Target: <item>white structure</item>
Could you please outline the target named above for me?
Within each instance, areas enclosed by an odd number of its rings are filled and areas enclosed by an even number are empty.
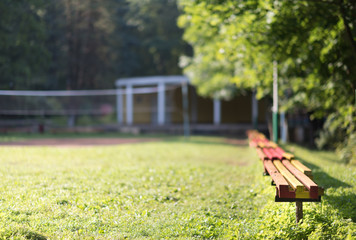
[[[257,128],[258,122],[258,101],[256,95],[256,91],[253,91],[252,94],[252,114],[251,118],[252,120],[252,124],[254,128]]]
[[[214,115],[213,118],[214,125],[219,125],[221,122],[221,101],[219,99],[215,98],[213,102]]]
[[[166,98],[165,93],[167,85],[181,85],[184,83],[189,83],[189,79],[185,76],[153,76],[149,77],[145,77],[123,78],[116,80],[116,86],[118,90],[117,99],[117,117],[118,123],[122,124],[124,123],[123,104],[123,96],[119,93],[123,90],[125,91],[126,103],[126,124],[131,126],[134,122],[133,114],[134,110],[133,96],[135,90],[144,89],[141,87],[157,87],[158,91],[157,92],[157,117],[159,125],[164,125],[166,122],[165,116],[166,108]],[[216,99],[214,101],[214,124],[219,125],[221,121],[221,104],[220,100]]]
[[[165,124],[165,102],[166,100],[165,95],[166,85],[180,85],[185,82],[189,82],[188,78],[184,76],[154,76],[150,77],[123,78],[116,80],[116,86],[120,91],[125,89],[126,101],[126,124],[131,126],[134,122],[133,116],[134,108],[133,100],[134,90],[143,89],[142,87],[152,86],[157,87],[158,91],[157,92],[158,95],[157,100],[157,114],[158,124],[161,125]],[[123,114],[123,98],[122,94],[117,94],[117,118],[119,123],[122,124],[124,123]],[[140,86],[142,88],[136,88]]]

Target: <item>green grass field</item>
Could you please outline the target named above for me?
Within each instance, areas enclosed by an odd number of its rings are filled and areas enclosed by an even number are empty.
[[[356,167],[341,165],[334,153],[328,152],[311,151],[294,145],[284,146],[296,155],[299,159],[313,170],[315,181],[326,188],[322,203],[304,203],[304,222],[296,227],[295,220],[295,203],[274,203],[275,188],[270,185],[270,177],[262,177],[262,164],[258,159],[254,149],[244,146],[239,146],[226,143],[223,138],[193,137],[188,140],[177,137],[164,137],[162,141],[111,146],[77,147],[24,147],[4,146],[0,147],[0,238],[27,239],[144,239],[174,238],[183,239],[304,239],[356,239]]]

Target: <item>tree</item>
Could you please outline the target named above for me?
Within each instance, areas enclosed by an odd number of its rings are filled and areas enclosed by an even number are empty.
[[[243,91],[258,88],[260,97],[267,94],[270,90],[267,86],[271,78],[271,59],[268,58],[264,50],[267,46],[263,42],[263,34],[266,30],[265,20],[267,12],[252,12],[258,5],[257,1],[240,2],[232,1],[180,1],[185,13],[179,19],[179,25],[185,29],[184,39],[190,43],[194,48],[194,58],[182,58],[183,63],[186,67],[184,72],[197,84],[199,92],[203,95],[216,97],[218,91],[220,97],[229,98],[236,90]],[[259,80],[264,78],[264,82]]]
[[[46,37],[45,47],[49,53],[49,57],[50,59],[48,68],[46,70],[45,75],[47,78],[46,89],[66,89],[66,82],[68,78],[67,62],[68,62],[66,47],[67,40],[66,39],[65,16],[65,12],[61,1],[55,0],[47,0],[44,10],[45,12],[44,17]]]
[[[3,89],[27,89],[40,87],[44,83],[45,79],[43,75],[43,69],[47,67],[48,53],[44,45],[46,37],[45,32],[45,27],[43,19],[43,10],[44,1],[40,0],[20,0],[18,1],[4,0],[0,2],[0,79],[0,87]]]
[[[107,7],[108,1],[91,0],[89,1],[83,1],[62,0],[65,14],[65,28],[67,52],[68,73],[66,87],[68,89],[90,89],[102,87],[106,85],[100,77],[104,75],[107,66],[110,60],[108,48],[111,34],[113,27]]]
[[[134,0],[128,0],[117,6],[115,38],[116,40],[117,65],[119,69],[119,76],[156,75],[169,75],[180,74],[181,70],[178,65],[179,55],[186,54],[190,55],[190,47],[182,40],[183,30],[177,27],[176,20],[180,13],[175,0],[150,0],[146,1]]]
[[[15,1],[5,0],[0,2],[0,72],[1,80],[0,84],[2,89],[78,89],[111,88],[118,77],[127,77],[141,75],[161,75],[180,74],[181,70],[178,65],[179,56],[183,54],[190,55],[191,48],[182,39],[183,30],[177,27],[176,20],[180,12],[177,7],[176,0],[150,0],[146,1],[128,0],[44,0]]]
[[[351,115],[355,112],[354,103],[354,97],[356,82],[356,55],[355,46],[356,2],[349,0],[323,0],[317,1],[297,0],[293,1],[281,0],[270,1],[264,0],[234,1],[230,0],[194,1],[181,0],[181,4],[184,10],[184,14],[180,19],[180,26],[185,28],[184,38],[193,45],[195,54],[193,58],[189,60],[185,70],[195,81],[203,94],[210,94],[233,83],[242,89],[257,88],[259,97],[270,94],[272,85],[271,62],[275,59],[279,64],[280,79],[284,83],[280,89],[279,94],[283,102],[282,110],[290,110],[297,107],[301,107],[313,113],[312,118],[328,117],[324,134],[328,132],[334,139],[333,143],[340,143],[344,147],[349,144],[353,145],[350,140],[354,134],[355,118]],[[352,155],[349,150],[345,155]]]
[[[319,146],[331,145],[338,148],[343,158],[347,161],[352,157],[351,150],[355,151],[356,144],[355,139],[354,97],[356,82],[356,50],[355,45],[356,29],[350,28],[356,24],[355,16],[356,6],[354,1],[299,1],[293,4],[287,1],[281,1],[278,12],[271,26],[269,37],[270,41],[277,43],[271,48],[283,66],[283,76],[292,87],[292,95],[286,108],[290,108],[294,106],[302,106],[313,112],[312,117],[316,118],[327,117],[325,128],[318,141]],[[292,26],[294,31],[290,31]]]

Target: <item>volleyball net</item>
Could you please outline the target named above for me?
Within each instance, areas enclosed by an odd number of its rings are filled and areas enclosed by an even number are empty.
[[[125,102],[127,92],[123,89],[107,89],[105,90],[86,90],[64,91],[16,91],[0,90],[0,129],[4,129],[29,127],[33,127],[40,124],[50,128],[109,125],[113,125],[118,123],[118,117],[119,105],[121,108],[120,113],[126,115],[127,110]],[[141,87],[137,88],[133,88],[131,93],[133,98],[133,114],[137,124],[153,123],[157,121],[157,103],[158,87]],[[166,114],[170,116],[181,115],[181,90],[179,85],[177,86],[167,86],[165,89],[166,103]],[[118,97],[122,98],[123,104],[118,104]]]

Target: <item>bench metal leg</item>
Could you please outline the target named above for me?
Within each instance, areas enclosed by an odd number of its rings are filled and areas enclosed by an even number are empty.
[[[296,201],[296,224],[298,224],[303,218],[303,202],[301,201]]]
[[[263,176],[269,176],[269,173],[268,172],[264,167]]]

